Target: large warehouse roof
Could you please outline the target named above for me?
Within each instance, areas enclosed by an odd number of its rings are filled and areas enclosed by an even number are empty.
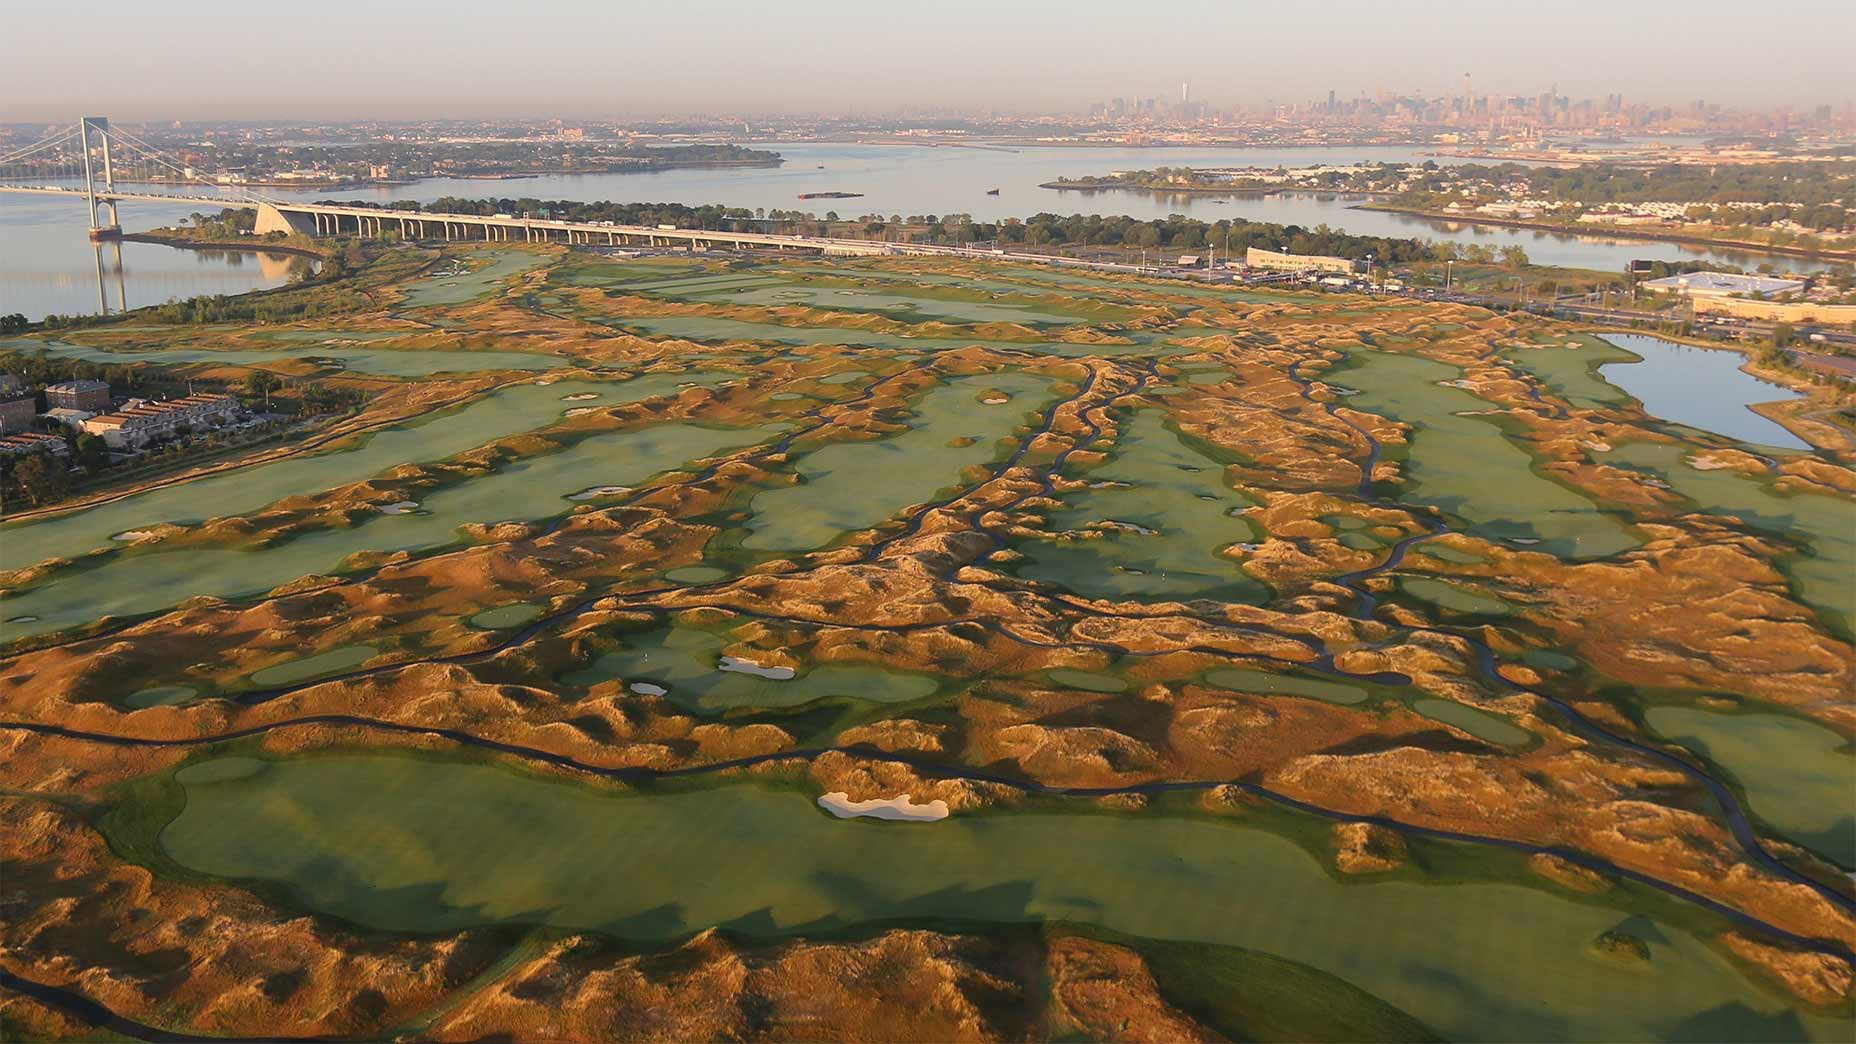
[[[1746,275],[1705,271],[1678,275],[1647,281],[1641,285],[1654,290],[1723,295],[1737,293],[1769,295],[1800,291],[1805,285],[1801,280],[1759,275]]]

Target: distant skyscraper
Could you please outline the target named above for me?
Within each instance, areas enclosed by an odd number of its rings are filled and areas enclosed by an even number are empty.
[[[1181,103],[1182,107],[1190,105],[1190,81],[1182,81],[1181,88]]]

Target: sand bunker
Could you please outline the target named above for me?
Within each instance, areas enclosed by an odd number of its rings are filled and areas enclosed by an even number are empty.
[[[419,507],[418,501],[404,500],[390,504],[380,506],[379,510],[384,514],[395,515],[404,515],[416,511]]]
[[[631,491],[630,487],[620,486],[595,486],[567,496],[567,500],[582,501],[623,494]]]
[[[795,676],[795,672],[791,667],[777,666],[764,666],[747,659],[730,656],[723,656],[720,661],[719,670],[745,673],[773,680],[790,680]]]
[[[838,818],[868,817],[896,821],[938,821],[948,817],[949,811],[946,801],[938,799],[922,804],[914,804],[907,793],[891,799],[874,799],[862,801],[851,801],[846,792],[831,792],[820,797],[817,803]]]

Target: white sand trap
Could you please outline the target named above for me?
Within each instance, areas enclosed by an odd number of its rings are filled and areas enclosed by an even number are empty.
[[[130,530],[115,534],[110,538],[114,541],[125,542],[139,541],[150,538],[155,535],[152,531],[140,530]]]
[[[594,399],[599,397],[599,393],[583,392],[570,395],[563,397],[563,401],[582,401]]]
[[[730,656],[723,656],[720,661],[719,670],[745,673],[773,680],[791,680],[795,675],[793,668],[782,666],[764,666],[747,659]]]
[[[627,687],[634,693],[650,696],[663,696],[667,694],[668,688],[647,682],[633,682]]]
[[[1002,396],[995,396],[986,398],[981,400],[983,404],[990,405],[994,405],[1003,404],[1009,402],[1009,398]]]
[[[940,798],[923,804],[914,804],[907,793],[891,799],[874,799],[862,801],[851,801],[846,792],[831,792],[820,797],[817,803],[838,818],[870,817],[887,820],[928,822],[946,819],[949,814],[947,803]]]
[[[415,501],[406,500],[382,506],[378,509],[383,513],[391,515],[402,515],[411,513],[419,508],[419,504]]]
[[[631,491],[631,487],[619,486],[595,486],[567,496],[568,500],[581,501],[623,494]]]
[[[591,407],[579,407],[566,410],[564,416],[569,417],[573,417],[587,414],[595,412],[599,408]]]
[[[1709,471],[1733,468],[1734,464],[1730,461],[1706,455],[1696,455],[1689,458],[1688,463],[1694,470]]]
[[[22,615],[9,618],[4,622],[21,624],[35,622],[39,619],[37,616],[27,615]]]
[[[1091,524],[1091,528],[1113,531],[1127,532],[1142,535],[1156,535],[1157,531],[1153,529],[1133,523],[1119,520],[1108,519],[1099,521]]]
[[[536,380],[532,383],[539,386],[548,386],[556,382],[554,378],[544,378]]]

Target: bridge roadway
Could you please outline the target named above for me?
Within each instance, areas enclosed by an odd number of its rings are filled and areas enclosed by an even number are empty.
[[[256,233],[277,231],[316,236],[340,234],[381,235],[392,229],[411,239],[478,240],[489,242],[566,242],[576,244],[606,244],[689,245],[705,249],[719,247],[805,250],[830,255],[880,255],[937,253],[957,248],[932,247],[848,239],[570,221],[509,216],[442,213],[261,200],[242,197],[127,191],[112,188],[93,193],[97,201],[127,200],[194,203],[258,210]],[[0,185],[0,191],[89,198],[85,189],[54,186]]]
[[[721,247],[811,251],[831,256],[945,256],[1032,263],[1114,272],[1159,274],[1155,267],[1037,253],[930,244],[898,243],[853,239],[565,221],[494,215],[455,214],[258,200],[246,197],[127,191],[113,188],[95,192],[97,201],[126,200],[195,203],[258,210],[255,232],[278,231],[316,236],[343,234],[379,235],[393,229],[410,239],[476,240],[490,242],[564,242],[583,244],[689,245],[705,249]],[[84,198],[89,194],[82,188],[0,184],[0,192],[43,194]]]

